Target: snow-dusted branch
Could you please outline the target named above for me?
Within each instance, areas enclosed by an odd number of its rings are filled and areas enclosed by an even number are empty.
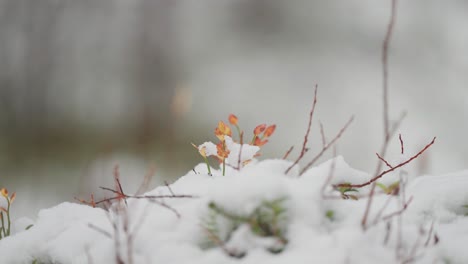
[[[298,163],[303,157],[308,150],[307,147],[308,138],[309,136],[313,118],[317,101],[317,95],[318,85],[315,86],[313,105],[309,114],[309,117],[307,129],[304,138],[301,151],[299,156],[298,157],[294,162],[285,172],[286,175],[294,166],[298,164]]]
[[[360,184],[340,184],[336,186],[339,187],[360,188],[369,185],[373,183],[384,176],[385,175],[401,167],[402,167],[416,159],[435,143],[436,137],[434,137],[430,143],[429,143],[417,153],[413,156],[403,162],[402,162],[395,166],[383,171],[368,181]]]

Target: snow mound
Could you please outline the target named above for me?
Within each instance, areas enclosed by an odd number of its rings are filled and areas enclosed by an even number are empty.
[[[418,177],[406,184],[405,197],[413,197],[413,201],[401,217],[394,217],[387,221],[378,221],[363,232],[360,221],[367,205],[367,188],[359,189],[358,200],[344,199],[330,186],[343,182],[360,183],[371,178],[368,174],[351,168],[340,156],[311,169],[299,178],[297,165],[285,176],[285,171],[293,163],[283,160],[267,160],[259,162],[254,160],[239,170],[227,167],[225,176],[215,170],[209,175],[205,164],[200,164],[169,187],[161,186],[144,195],[148,196],[193,195],[187,198],[129,199],[126,206],[123,201],[113,204],[109,211],[80,204],[64,203],[52,208],[42,210],[35,221],[20,219],[14,222],[16,232],[11,236],[0,240],[0,263],[98,263],[116,263],[119,258],[125,263],[238,263],[401,263],[406,260],[410,263],[468,263],[468,252],[465,248],[468,243],[468,210],[465,206],[468,202],[468,171],[444,176],[430,176]],[[397,197],[379,193],[374,198],[369,219],[397,211],[401,203]],[[251,158],[257,150],[253,149],[242,160]],[[389,174],[390,182],[399,180],[396,175]],[[24,230],[32,221],[34,225],[30,229]],[[211,154],[212,146],[205,146]],[[239,162],[233,156],[233,164]],[[402,228],[398,232],[399,220]]]

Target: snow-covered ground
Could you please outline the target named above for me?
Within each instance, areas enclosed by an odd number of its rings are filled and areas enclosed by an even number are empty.
[[[364,187],[355,192],[340,192],[331,185],[341,183],[361,183],[371,179],[370,175],[352,168],[339,156],[314,167],[299,176],[299,165],[295,165],[289,172],[284,173],[294,162],[281,159],[254,160],[238,170],[234,169],[240,148],[238,144],[230,142],[231,151],[225,173],[211,168],[211,176],[207,170],[207,165],[203,162],[172,184],[161,186],[136,198],[115,200],[107,210],[77,203],[63,203],[51,208],[41,210],[35,220],[21,218],[13,221],[13,235],[0,240],[0,263],[204,263],[357,263],[468,263],[468,219],[465,215],[468,211],[464,206],[468,204],[468,171],[448,175],[414,177],[404,172],[404,167],[384,176],[379,182],[386,186],[398,181],[405,182],[395,196],[385,194],[378,188],[373,200],[366,231],[360,224],[367,204],[369,188]],[[249,145],[241,159],[248,161],[259,149]],[[406,210],[399,215],[403,202],[413,199]],[[149,197],[162,195],[170,197],[154,199]],[[208,148],[205,154],[217,154]],[[181,198],[177,195],[189,195],[194,197]]]

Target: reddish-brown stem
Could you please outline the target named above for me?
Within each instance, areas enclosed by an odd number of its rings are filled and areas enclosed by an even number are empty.
[[[338,187],[363,188],[362,187],[369,185],[374,182],[381,178],[385,175],[399,168],[404,166],[417,158],[422,154],[430,147],[435,143],[436,137],[434,137],[432,141],[423,148],[416,154],[410,158],[403,162],[389,169],[383,171],[379,174],[373,178],[366,182],[359,184],[339,184]]]
[[[120,178],[119,167],[117,164],[114,168],[114,177],[116,189],[119,190],[118,194],[122,194],[123,195],[119,198],[123,198],[126,205],[127,205],[127,202],[123,194],[124,194],[122,186],[120,182]]]
[[[403,135],[399,134],[399,138],[401,150],[401,154],[404,154],[404,143],[402,137],[402,136]]]
[[[385,35],[382,47],[382,66],[383,80],[382,78],[383,86],[383,110],[384,132],[384,143],[381,150],[380,155],[385,158],[386,151],[391,138],[394,133],[399,126],[401,122],[406,115],[405,111],[399,120],[390,129],[390,123],[388,111],[388,58],[389,46],[392,34],[396,19],[397,0],[392,0],[391,5],[391,15],[389,23],[388,23],[386,35]],[[367,218],[369,214],[376,186],[375,184],[372,184],[370,194],[362,221],[362,226],[364,229],[366,228]],[[376,169],[375,176],[381,169],[381,163],[379,162]]]
[[[238,158],[237,170],[240,170],[241,168],[241,157],[243,145],[243,137],[244,133],[243,131],[239,133],[240,141],[240,146]]]
[[[392,168],[394,167],[387,162],[389,161],[387,161],[377,153],[376,152],[377,157],[383,162],[385,163],[387,167]]]
[[[345,125],[344,125],[333,139],[323,147],[322,148],[320,152],[302,169],[299,175],[301,175],[305,173],[309,168],[315,164],[315,163],[329,148],[331,146],[339,139],[346,130],[350,124],[351,124],[354,119],[354,116],[352,116]]]
[[[303,157],[307,151],[307,146],[308,138],[310,131],[312,123],[314,113],[317,101],[317,95],[318,85],[315,85],[314,98],[314,99],[311,111],[310,111],[308,124],[302,147],[300,154],[296,160],[294,162],[285,172],[286,175],[294,166],[298,164],[298,163]]]
[[[285,159],[283,160],[287,159],[287,158],[290,154],[292,151],[294,147],[295,146],[291,146],[285,154],[282,159]]]

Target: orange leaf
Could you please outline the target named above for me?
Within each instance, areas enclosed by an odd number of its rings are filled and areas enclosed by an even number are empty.
[[[8,190],[6,188],[2,188],[1,190],[0,188],[0,193],[3,197],[8,198]]]
[[[237,125],[238,124],[238,120],[237,116],[233,115],[235,114],[230,114],[228,118],[230,124],[235,125]]]
[[[270,137],[274,132],[276,128],[276,125],[272,125],[268,127],[267,127],[264,133],[264,137]]]
[[[15,192],[11,195],[10,199],[10,203],[13,203],[14,199],[15,201],[16,196],[16,192]]]
[[[230,151],[225,148],[224,142],[221,142],[216,145],[217,149],[217,154],[219,159],[220,158],[222,160],[228,157]]]
[[[215,129],[215,134],[219,139],[223,141],[224,140],[224,136],[231,136],[232,134],[232,132],[229,126],[224,123],[223,121],[219,121],[218,125]]]
[[[254,131],[254,135],[257,136],[263,132],[263,130],[264,132],[266,128],[266,124],[260,124],[262,125],[257,125],[259,126],[255,127]]]
[[[253,145],[255,146],[259,146],[259,147],[264,145],[269,141],[265,139],[266,140],[261,140],[260,138],[256,137]]]

